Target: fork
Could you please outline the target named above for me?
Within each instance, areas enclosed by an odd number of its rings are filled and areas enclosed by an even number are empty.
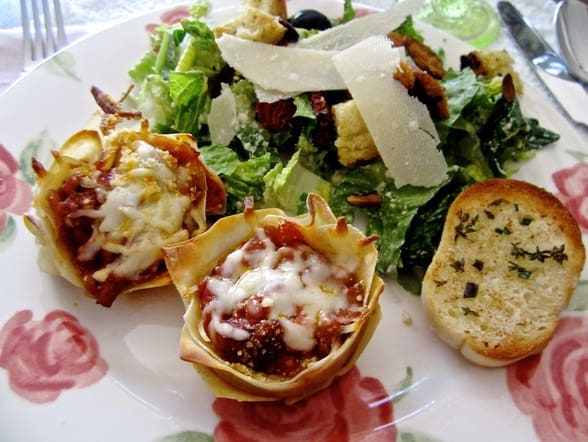
[[[67,44],[63,17],[60,0],[20,0],[21,14],[23,33],[24,64],[25,70],[29,70],[44,59],[51,55]]]

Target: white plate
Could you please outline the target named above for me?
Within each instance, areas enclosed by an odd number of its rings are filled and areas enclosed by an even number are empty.
[[[579,400],[586,388],[588,352],[587,290],[583,281],[563,325],[534,372],[522,363],[511,369],[481,369],[466,362],[432,335],[421,310],[419,298],[404,292],[389,281],[382,297],[383,317],[375,336],[358,362],[359,371],[303,405],[288,409],[217,402],[217,409],[225,419],[223,425],[212,407],[214,399],[190,365],[178,360],[178,339],[182,318],[182,303],[172,287],[122,297],[109,309],[99,306],[62,280],[39,272],[36,261],[37,252],[32,235],[25,229],[21,217],[23,210],[13,199],[28,208],[30,201],[25,182],[31,152],[42,157],[83,126],[96,107],[88,90],[94,84],[116,96],[127,88],[127,72],[149,46],[145,25],[162,22],[162,11],[130,20],[74,44],[20,80],[0,97],[0,175],[0,216],[7,219],[0,242],[1,295],[0,312],[0,390],[0,439],[4,441],[76,440],[125,441],[191,440],[227,430],[249,431],[253,440],[287,438],[286,430],[291,429],[290,440],[310,440],[314,430],[349,431],[356,440],[366,432],[387,441],[392,433],[413,440],[477,441],[550,439],[549,429],[558,425],[568,431],[559,440],[579,440],[587,438],[588,407]],[[562,135],[562,139],[524,165],[518,176],[557,192],[552,174],[562,168],[580,172],[588,154],[585,141],[545,99],[528,89],[523,100],[525,111]],[[457,67],[460,55],[470,50],[466,44],[419,24],[431,46],[445,48],[448,63]],[[96,364],[89,373],[64,369],[80,349],[92,346],[92,335],[98,345]],[[333,17],[341,14],[341,4],[332,0],[289,0],[289,11],[316,7]],[[411,388],[391,401],[368,407],[369,394],[391,395],[410,383]],[[52,312],[58,323],[66,318],[62,311],[70,313],[69,328],[51,329],[45,315]],[[537,394],[550,395],[554,405],[550,411],[532,398]],[[8,167],[7,155],[22,163],[19,171]],[[573,201],[588,204],[585,188]],[[215,1],[215,8],[236,4],[235,0]],[[507,379],[527,379],[526,383],[508,387]],[[46,381],[44,392],[39,393],[33,379]],[[569,354],[561,355],[567,341],[576,345]],[[19,317],[26,325],[7,330]],[[572,412],[577,422],[565,421],[566,412]],[[565,376],[558,376],[557,367],[565,363]],[[233,416],[233,427],[226,421],[227,413]],[[27,370],[30,376],[14,376]],[[35,332],[34,341],[24,340]],[[559,396],[565,390],[567,403]],[[65,381],[62,391],[56,384]]]

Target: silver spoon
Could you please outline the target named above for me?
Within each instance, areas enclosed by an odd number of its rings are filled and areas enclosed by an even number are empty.
[[[564,58],[572,75],[581,81],[588,82],[588,38],[588,0],[564,0],[558,3],[555,15],[555,21],[556,33],[562,57]]]

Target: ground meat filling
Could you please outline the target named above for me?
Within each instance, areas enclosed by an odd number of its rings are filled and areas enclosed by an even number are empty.
[[[97,209],[104,203],[104,196],[110,188],[108,173],[104,173],[96,180],[95,187],[88,187],[83,185],[84,178],[81,173],[76,173],[64,180],[58,189],[50,190],[47,195],[47,199],[54,216],[59,243],[64,245],[70,256],[70,262],[75,263],[81,275],[86,290],[96,297],[97,303],[106,306],[111,306],[118,294],[132,285],[151,279],[154,275],[162,274],[166,271],[163,260],[155,265],[141,272],[137,279],[130,281],[111,273],[105,281],[101,282],[94,279],[92,275],[115,260],[120,255],[100,249],[91,260],[80,260],[78,253],[82,246],[87,243],[92,235],[96,220],[90,217],[73,215],[80,210],[87,209]]]
[[[284,221],[277,227],[262,229],[239,249],[228,256],[199,285],[203,326],[211,339],[215,351],[225,361],[242,364],[255,371],[288,378],[295,376],[311,362],[322,359],[343,344],[352,329],[344,327],[354,322],[365,310],[364,304],[365,288],[354,273],[330,262],[326,256],[307,244],[295,223]]]

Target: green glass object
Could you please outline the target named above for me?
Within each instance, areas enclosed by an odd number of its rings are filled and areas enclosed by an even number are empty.
[[[469,43],[478,48],[485,47],[496,39],[500,31],[500,21],[498,15],[491,5],[482,0],[429,0],[416,15],[416,18],[432,25],[437,28],[445,31]]]

